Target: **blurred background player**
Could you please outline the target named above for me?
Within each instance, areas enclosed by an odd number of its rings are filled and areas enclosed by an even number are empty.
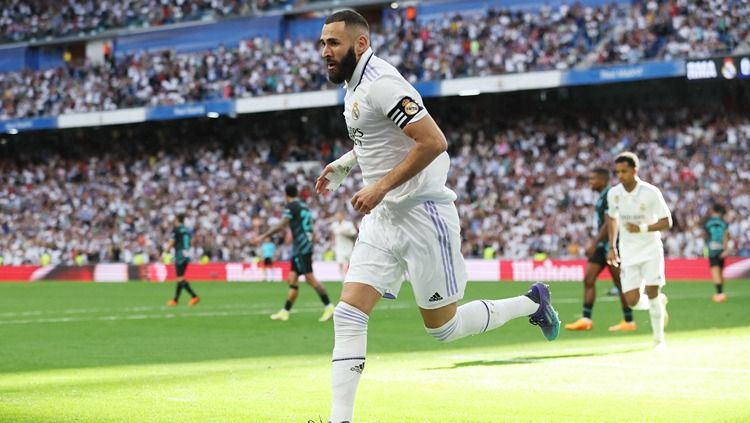
[[[668,321],[666,309],[667,297],[660,291],[666,282],[665,277],[664,254],[661,231],[672,227],[672,217],[661,192],[658,188],[637,178],[639,163],[636,155],[629,152],[619,154],[615,160],[615,172],[620,183],[608,191],[609,237],[610,249],[608,255],[608,265],[620,266],[622,290],[629,306],[635,309],[649,310],[655,348],[660,349],[664,347],[664,328]],[[621,233],[619,240],[619,253],[617,247],[618,233]]]
[[[276,245],[273,241],[271,237],[266,237],[264,241],[261,246],[261,251],[263,260],[264,278],[264,282],[273,281],[273,260],[276,249]]]
[[[589,176],[589,185],[594,192],[600,193],[595,206],[596,214],[597,236],[586,250],[588,261],[585,272],[584,283],[583,313],[581,318],[564,326],[566,330],[581,331],[591,330],[593,326],[592,312],[596,296],[596,289],[595,284],[598,276],[607,264],[606,261],[609,247],[608,238],[608,229],[606,223],[606,216],[608,209],[607,194],[610,189],[609,184],[609,170],[599,167],[592,170]],[[636,325],[633,321],[632,310],[628,305],[622,292],[620,281],[620,271],[618,267],[607,265],[620,297],[623,313],[623,319],[619,324],[609,327],[609,331],[636,331]]]
[[[725,210],[724,206],[720,204],[713,204],[711,211],[711,216],[705,223],[704,227],[707,235],[707,243],[709,262],[712,278],[715,285],[716,292],[712,298],[714,302],[720,303],[726,301],[727,297],[723,291],[724,279],[723,274],[724,262],[729,253],[729,240],[728,223],[724,220]]]
[[[175,262],[176,274],[178,279],[174,298],[167,302],[167,306],[177,306],[182,290],[185,289],[192,297],[189,303],[190,307],[195,305],[201,300],[191,287],[189,283],[185,278],[185,273],[190,261],[189,254],[191,236],[189,230],[184,226],[185,214],[180,214],[175,218],[174,227],[172,234],[173,238],[167,244],[164,251],[170,251],[174,246],[175,254]]]
[[[347,272],[351,255],[357,235],[357,230],[354,224],[350,221],[345,219],[345,213],[340,211],[335,214],[335,220],[331,225],[332,239],[336,260],[339,265],[341,276],[343,280]]]
[[[290,273],[287,282],[289,286],[287,300],[284,307],[278,312],[270,316],[272,320],[288,321],[289,313],[297,298],[299,286],[298,282],[299,276],[304,275],[306,281],[318,294],[324,305],[324,311],[318,321],[328,321],[333,315],[334,308],[329,299],[326,289],[316,279],[313,273],[312,258],[314,240],[312,215],[306,204],[298,198],[298,188],[291,184],[285,187],[285,192],[287,199],[287,204],[281,221],[269,230],[255,238],[254,243],[256,244],[276,233],[285,230],[289,225],[293,236],[293,247]]]

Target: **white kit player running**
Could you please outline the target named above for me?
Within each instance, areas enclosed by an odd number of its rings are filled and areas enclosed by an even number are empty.
[[[336,260],[339,265],[341,274],[343,278],[347,271],[357,235],[357,230],[354,224],[350,221],[346,220],[343,212],[340,211],[335,214],[335,221],[331,224],[332,240]]]
[[[425,108],[419,93],[389,64],[374,55],[369,44],[369,26],[362,16],[352,10],[342,10],[328,17],[322,30],[320,45],[330,81],[346,84],[344,115],[354,149],[326,167],[316,182],[317,193],[336,189],[353,166],[360,165],[365,185],[350,201],[356,211],[365,214],[344,283],[340,301],[334,311],[335,343],[332,356],[332,406],[330,421],[335,423],[352,422],[356,389],[365,364],[369,315],[381,297],[395,299],[407,272],[427,333],[443,343],[492,330],[515,318],[528,316],[531,323],[539,326],[547,340],[554,340],[559,332],[560,322],[550,300],[549,287],[542,283],[535,283],[525,295],[501,300],[478,300],[457,307],[457,302],[463,297],[467,276],[462,255],[459,217],[454,202],[456,194],[445,186],[450,163],[445,137]]]
[[[659,349],[664,348],[664,328],[669,320],[666,309],[667,297],[660,291],[665,284],[664,252],[660,231],[672,228],[672,217],[661,192],[658,188],[637,178],[639,161],[636,155],[629,152],[619,154],[615,161],[615,173],[621,183],[609,190],[607,197],[609,208],[609,239],[611,244],[608,259],[609,264],[621,267],[621,285],[627,302],[634,309],[649,310],[655,347]],[[620,233],[619,256],[615,243]]]

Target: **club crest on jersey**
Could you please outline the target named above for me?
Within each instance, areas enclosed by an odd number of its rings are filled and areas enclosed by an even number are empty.
[[[402,110],[403,108],[405,114],[409,116],[412,116],[419,112],[420,108],[418,104],[411,99],[407,97],[402,100]]]
[[[620,199],[619,195],[615,195],[613,199],[615,203],[618,203]]]
[[[354,120],[355,120],[359,119],[360,115],[360,112],[359,107],[357,102],[355,101],[353,104],[351,113]]]
[[[640,210],[642,211],[646,211],[646,207],[645,203],[641,203],[640,206]]]

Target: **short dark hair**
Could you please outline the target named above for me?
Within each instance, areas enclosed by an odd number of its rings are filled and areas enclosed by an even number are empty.
[[[288,197],[294,198],[298,196],[298,190],[296,185],[292,184],[288,184],[285,188],[285,192]]]
[[[326,19],[324,23],[328,24],[336,22],[344,22],[346,27],[352,26],[361,28],[365,30],[369,33],[370,29],[367,21],[362,15],[355,11],[350,9],[345,9],[334,12]]]
[[[639,160],[635,154],[631,152],[623,152],[618,155],[614,163],[626,163],[633,168],[638,169],[639,167]]]
[[[722,215],[724,214],[726,210],[724,206],[723,205],[719,203],[715,203],[712,207],[713,212]]]
[[[591,173],[592,173],[602,177],[607,180],[609,180],[610,176],[610,172],[606,169],[602,167],[597,167],[593,169],[592,168]]]
[[[177,221],[181,224],[184,224],[185,218],[186,217],[185,214],[178,214],[176,217]]]

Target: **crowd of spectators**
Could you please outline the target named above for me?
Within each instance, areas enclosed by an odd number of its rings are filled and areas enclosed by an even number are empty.
[[[5,264],[38,263],[44,255],[53,263],[75,263],[80,256],[91,262],[158,260],[172,228],[172,217],[184,212],[194,236],[193,259],[248,261],[258,252],[249,240],[279,220],[285,203],[283,186],[295,180],[314,215],[317,259],[330,256],[329,228],[334,212],[344,209],[355,222],[360,218],[347,203],[363,183],[356,170],[337,192],[320,197],[313,193],[313,183],[323,165],[350,148],[350,144],[327,131],[287,132],[290,122],[270,117],[252,127],[237,127],[185,121],[162,126],[127,126],[83,135],[68,144],[35,144],[0,154],[0,255]],[[676,225],[665,237],[666,254],[671,257],[703,256],[704,238],[702,223],[714,201],[727,205],[734,255],[750,256],[750,125],[747,115],[654,111],[616,112],[603,116],[569,119],[519,115],[499,122],[489,111],[464,124],[444,124],[453,163],[447,184],[456,191],[463,233],[463,253],[468,257],[482,257],[489,247],[500,258],[528,258],[540,251],[554,258],[581,258],[594,232],[594,203],[597,197],[587,186],[588,172],[595,166],[611,167],[614,156],[623,149],[636,152],[642,159],[641,178],[662,188]],[[279,258],[289,257],[289,237],[275,240],[281,247]]]
[[[736,0],[715,0],[689,3],[685,0],[653,1],[626,4],[611,4],[594,7],[575,5],[545,6],[536,11],[491,10],[480,14],[453,14],[422,21],[407,19],[404,14],[390,14],[384,28],[373,28],[372,43],[377,54],[396,66],[411,82],[528,71],[571,68],[593,54],[599,63],[628,62],[648,59],[705,56],[733,48],[750,33],[750,3]],[[0,73],[0,120],[134,107],[179,104],[203,100],[230,99],[334,88],[326,80],[316,40],[275,42],[262,38],[243,41],[237,46],[221,46],[211,51],[177,53],[173,51],[143,52],[96,64],[70,62],[60,68],[44,70]],[[233,12],[241,2],[224,1],[174,2],[181,7],[216,8]],[[60,3],[70,8],[79,3]],[[134,3],[128,10],[139,10]],[[114,2],[106,7],[121,7]],[[25,9],[19,5],[9,10]]]
[[[59,1],[37,0],[2,0],[0,16],[0,41],[5,43],[55,38],[78,35],[89,35],[112,29],[153,27],[212,18],[218,19],[232,16],[245,15],[291,4],[293,0],[90,0],[69,0]]]
[[[667,60],[688,57],[709,57],[713,55],[731,53],[750,33],[750,2],[743,0],[706,0],[702,1],[680,0],[650,0],[633,2],[629,8],[619,8],[611,36],[597,52],[596,62],[601,64],[621,62],[632,63],[646,60],[663,59]]]

